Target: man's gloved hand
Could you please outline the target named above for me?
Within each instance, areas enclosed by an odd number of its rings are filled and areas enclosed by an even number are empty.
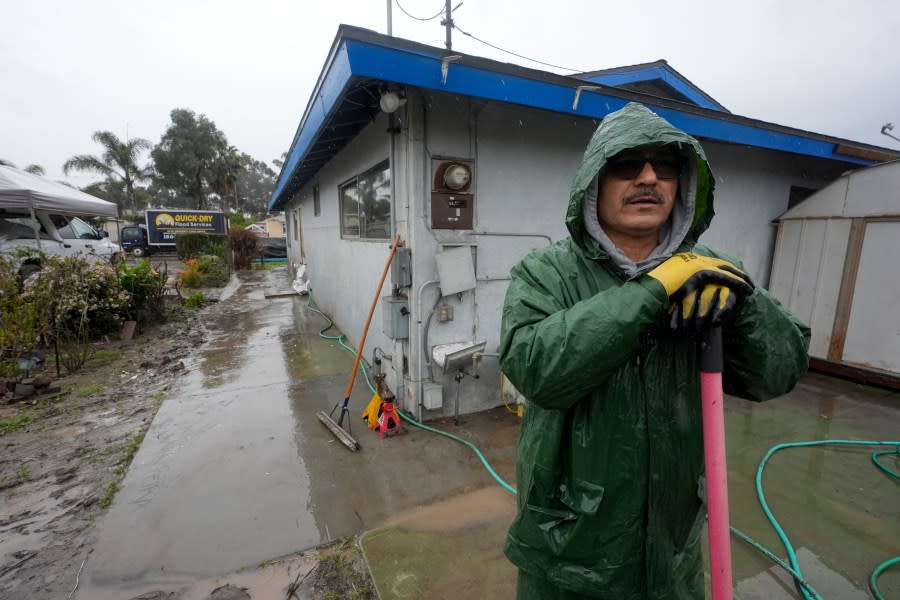
[[[754,288],[749,277],[727,260],[688,253],[676,254],[646,274],[659,281],[665,289],[672,303],[669,308],[670,324],[673,328],[684,328],[696,331],[709,326],[719,325]]]

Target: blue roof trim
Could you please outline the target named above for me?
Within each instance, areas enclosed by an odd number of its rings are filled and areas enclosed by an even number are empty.
[[[282,200],[279,198],[290,180],[290,176],[284,175],[293,173],[313,143],[316,136],[335,107],[343,92],[353,75],[346,46],[342,45],[335,55],[327,74],[317,92],[309,104],[283,168],[281,176],[277,182],[268,207],[270,211],[277,205],[283,204],[287,199]]]
[[[682,109],[666,106],[666,102],[655,103],[652,97],[609,88],[610,93],[596,90],[582,90],[576,108],[572,108],[579,80],[535,72],[535,77],[524,76],[531,70],[506,66],[505,70],[491,68],[493,62],[469,57],[469,62],[449,62],[446,81],[442,81],[441,61],[446,51],[422,47],[410,48],[389,46],[393,38],[384,38],[380,43],[344,37],[340,34],[333,57],[320,78],[319,86],[306,110],[269,204],[270,211],[280,209],[294,192],[312,177],[299,175],[296,171],[335,113],[341,111],[340,100],[354,81],[368,79],[526,106],[543,110],[600,119],[631,101],[640,101],[677,127],[694,136],[730,143],[746,145],[839,161],[849,164],[870,165],[876,161],[835,154],[837,145],[847,140],[815,139],[826,136],[774,130],[787,128],[734,116],[729,113],[705,114],[696,112],[710,109]]]
[[[612,87],[618,87],[626,84],[653,80],[657,79],[662,80],[697,105],[708,109],[727,112],[724,106],[712,100],[704,93],[700,91],[692,84],[683,79],[664,66],[654,66],[636,70],[605,74],[599,74],[582,78],[586,81],[589,81]]]
[[[572,109],[575,91],[572,87],[474,68],[463,64],[450,63],[446,85],[441,83],[440,58],[415,55],[396,49],[348,41],[348,49],[354,74],[435,90],[523,105],[546,110],[590,117],[601,118],[627,104],[631,100],[591,90],[582,91],[576,110]],[[752,126],[721,120],[713,116],[697,115],[659,106],[647,101],[646,105],[678,127],[692,135],[709,138],[730,143],[745,144],[864,165],[870,164],[874,161],[834,155],[835,143],[810,139],[799,135],[776,132]]]

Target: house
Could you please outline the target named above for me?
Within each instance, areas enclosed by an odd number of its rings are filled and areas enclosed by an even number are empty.
[[[267,237],[271,237],[280,238],[285,237],[285,218],[283,214],[278,214],[266,218],[263,223],[263,226]]]
[[[729,111],[663,61],[571,76],[563,76],[436,48],[348,26],[341,26],[292,142],[268,209],[285,211],[289,262],[307,265],[315,302],[356,346],[393,236],[398,233],[403,243],[366,340],[365,357],[379,348],[387,382],[403,408],[421,417],[481,410],[501,404],[497,355],[501,310],[511,267],[530,250],[566,237],[564,218],[571,181],[589,137],[604,116],[632,101],[643,103],[676,126],[701,139],[717,178],[717,217],[701,241],[741,257],[756,283],[768,284],[776,231],[773,223],[794,201],[828,185],[849,170],[900,157],[890,150],[738,116]]]
[[[894,262],[900,250],[900,160],[849,172],[780,216],[770,291],[812,328],[810,354],[812,366],[900,390],[900,271]]]

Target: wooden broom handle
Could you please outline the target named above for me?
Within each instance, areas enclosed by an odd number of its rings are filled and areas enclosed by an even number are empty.
[[[361,338],[359,342],[352,370],[345,394],[345,399],[349,399],[352,391],[359,365],[371,320],[373,316],[387,273],[400,241],[400,234],[397,234],[390,248],[389,254],[376,290],[365,324]]]

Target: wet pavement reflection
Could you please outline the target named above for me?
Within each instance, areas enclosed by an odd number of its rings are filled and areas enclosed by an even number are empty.
[[[771,458],[763,475],[763,486],[769,506],[794,545],[803,572],[823,598],[869,598],[868,576],[876,565],[900,552],[900,486],[873,465],[869,456],[875,448],[853,447],[813,447],[782,449]],[[791,394],[760,405],[731,397],[727,402],[726,429],[728,449],[731,524],[784,558],[786,552],[760,509],[754,484],[758,462],[771,447],[784,442],[833,439],[890,440],[900,439],[900,395],[816,374],[808,374]],[[736,597],[749,599],[799,598],[791,579],[756,550],[732,536]],[[878,581],[885,598],[900,598],[900,576],[889,570]],[[887,464],[897,470],[899,460]]]
[[[316,411],[329,411],[342,400],[353,357],[335,341],[318,337],[326,319],[305,309],[305,297],[264,298],[266,289],[288,287],[286,271],[241,273],[241,286],[215,309],[220,315],[208,323],[209,339],[197,352],[161,407],[101,527],[96,548],[85,568],[79,599],[131,598],[150,590],[171,590],[347,536],[380,528],[406,515],[404,528],[414,526],[416,510],[429,505],[449,507],[440,512],[441,538],[448,548],[442,561],[424,561],[441,569],[441,585],[459,595],[467,584],[452,577],[471,578],[464,561],[504,560],[499,550],[515,505],[497,500],[505,510],[493,527],[472,528],[472,516],[486,506],[479,490],[497,487],[476,457],[462,445],[407,426],[402,434],[383,440],[364,427],[359,415],[371,395],[360,373],[351,402],[352,430],[363,450],[351,454],[317,421]],[[899,485],[870,464],[870,449],[808,448],[784,450],[771,459],[763,482],[771,508],[794,543],[804,572],[824,599],[868,598],[867,576],[877,564],[900,553]],[[761,405],[729,397],[726,418],[732,524],[783,557],[784,551],[758,505],[753,481],[759,461],[770,447],[781,442],[826,439],[896,440],[900,435],[900,395],[810,373],[792,393]],[[515,439],[519,420],[501,408],[435,424],[475,443],[503,478],[514,484]],[[799,598],[789,577],[755,550],[733,537],[736,599]],[[891,569],[879,581],[885,598],[900,598],[900,573]],[[487,573],[499,588],[513,584],[509,571],[498,568]],[[414,559],[398,555],[396,565],[412,568]],[[465,509],[461,494],[480,499]],[[885,457],[889,467],[899,469],[897,457]],[[480,530],[479,545],[465,536]]]
[[[364,448],[355,454],[340,445],[315,417],[317,410],[329,411],[343,396],[353,356],[317,333],[328,323],[320,316],[305,309],[305,297],[264,298],[266,289],[288,287],[287,272],[241,273],[242,286],[216,309],[221,315],[208,323],[209,339],[197,352],[159,411],[100,529],[95,551],[86,565],[78,598],[129,598],[150,590],[174,590],[198,580],[254,566],[267,559],[302,550],[372,528],[395,513],[491,484],[490,479],[471,452],[451,441],[436,441],[433,435],[415,430],[382,440],[355,418],[371,396],[360,373],[351,401],[354,433]],[[516,421],[514,416],[491,411],[464,419],[458,431],[484,448],[504,476],[512,478]]]

